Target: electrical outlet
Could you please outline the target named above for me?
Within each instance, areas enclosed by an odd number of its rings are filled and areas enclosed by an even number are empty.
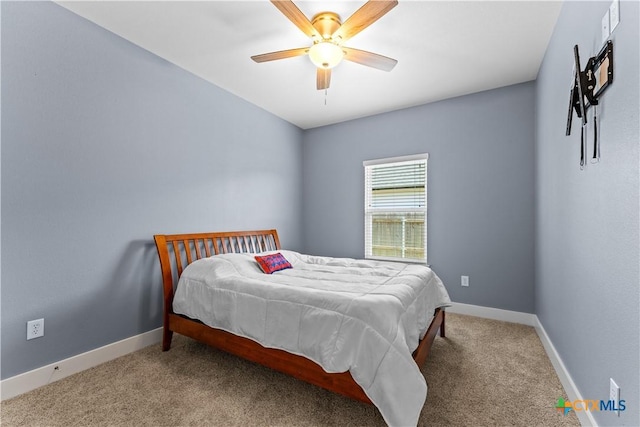
[[[615,409],[616,407],[618,416],[620,416],[620,388],[612,378],[610,378],[610,393],[609,400],[614,402],[614,407]]]
[[[40,337],[44,336],[44,319],[36,319],[38,320],[27,321],[27,340],[29,340]]]
[[[461,276],[461,286],[466,287],[470,286],[469,285],[469,276]]]

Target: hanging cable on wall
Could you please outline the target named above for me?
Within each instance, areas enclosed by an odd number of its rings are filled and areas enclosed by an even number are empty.
[[[598,163],[600,160],[600,146],[598,138],[598,124],[597,107],[597,103],[594,106],[594,114],[593,118],[594,122],[594,138],[593,155],[590,163]]]

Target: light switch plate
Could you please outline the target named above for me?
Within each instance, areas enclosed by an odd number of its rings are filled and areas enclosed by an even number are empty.
[[[613,0],[609,8],[609,29],[610,35],[615,29],[620,21],[620,4],[619,0]]]
[[[602,19],[601,28],[601,33],[602,43],[606,42],[610,34],[610,12],[608,9]]]

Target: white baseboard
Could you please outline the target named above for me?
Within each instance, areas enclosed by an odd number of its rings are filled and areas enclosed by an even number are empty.
[[[537,316],[536,321],[535,329],[552,364],[567,395],[568,400],[572,401],[577,400],[583,400],[582,396],[567,369]],[[582,426],[597,426],[597,424],[591,412],[592,411],[575,411],[578,419]]]
[[[50,383],[122,356],[160,342],[162,338],[162,328],[158,328],[151,331],[132,337],[65,359],[1,381],[0,386],[0,401],[8,399],[38,388]]]
[[[572,401],[577,400],[583,400],[581,394],[554,346],[539,320],[536,314],[532,314],[519,312],[454,302],[451,307],[446,308],[447,312],[497,320],[528,325],[534,327],[551,362],[567,395],[568,400]],[[577,411],[576,414],[582,426],[598,426],[590,411]]]
[[[535,326],[537,322],[537,317],[533,314],[494,308],[453,302],[451,307],[447,307],[446,312],[473,316],[495,320],[503,321],[513,323],[524,324],[530,326]]]

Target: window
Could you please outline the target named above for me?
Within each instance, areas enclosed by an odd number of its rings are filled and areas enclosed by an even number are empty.
[[[427,263],[427,238],[426,221],[427,217],[426,190],[428,153],[412,156],[364,161],[365,177],[365,258]]]

